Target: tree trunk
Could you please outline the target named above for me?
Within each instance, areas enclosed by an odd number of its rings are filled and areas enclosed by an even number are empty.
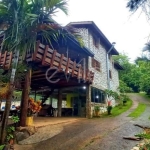
[[[2,121],[1,129],[1,133],[0,144],[4,144],[6,139],[6,131],[8,120],[10,109],[11,105],[11,101],[13,93],[13,86],[11,83],[9,86],[8,95],[5,106],[5,109]]]
[[[26,119],[27,115],[28,103],[30,88],[31,78],[31,70],[29,70],[26,75],[25,80],[24,86],[22,94],[21,107],[21,111],[20,122],[20,126],[24,126],[22,127],[26,126]]]
[[[9,87],[8,92],[6,99],[6,101],[4,113],[2,121],[1,129],[0,144],[4,144],[6,137],[6,131],[8,120],[10,110],[12,97],[13,95],[14,85],[14,81],[16,72],[17,64],[18,64],[19,52],[20,51],[16,50],[15,57],[13,64],[13,66],[11,74]]]

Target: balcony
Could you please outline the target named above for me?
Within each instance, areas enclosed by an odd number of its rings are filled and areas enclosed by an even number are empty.
[[[57,69],[58,72],[62,72],[67,75],[69,74],[71,77],[75,78],[80,79],[86,82],[91,83],[93,82],[94,74],[93,72],[88,70],[81,65],[82,64],[77,64],[76,62],[71,60],[71,59],[64,56],[64,54],[61,54],[56,51],[57,50],[52,50],[48,45],[44,45],[39,42],[41,41],[37,41],[35,52],[32,54],[27,54],[26,57],[26,63],[31,64],[37,65],[39,69],[41,68],[45,68],[47,69],[52,68]],[[14,58],[14,54],[11,52],[9,52],[5,51],[4,53],[0,53],[0,64],[3,69],[6,70],[10,69],[11,65],[12,62]],[[41,71],[37,71],[35,72],[33,72],[33,77],[34,77],[36,73]],[[21,62],[21,55],[19,58],[19,62]]]

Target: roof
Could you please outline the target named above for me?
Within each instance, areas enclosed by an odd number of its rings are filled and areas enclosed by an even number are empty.
[[[93,21],[82,21],[80,22],[71,22],[67,25],[70,25],[76,27],[85,27],[89,28],[96,34],[100,37],[101,41],[104,45],[106,49],[106,51],[110,51],[109,50],[112,46],[112,44],[103,33]],[[118,51],[114,48],[113,48],[111,52],[112,55],[119,55]]]
[[[118,70],[124,70],[124,69],[118,62],[114,62],[114,67]]]
[[[82,50],[84,52],[89,56],[93,57],[94,55],[94,54],[91,50],[84,46],[82,48],[80,44],[77,40],[78,39],[74,39],[76,38],[72,35],[72,38],[71,36],[69,37],[68,35],[68,39],[71,43],[69,44],[75,46],[78,50]],[[64,29],[65,31],[70,33],[67,29],[63,27],[54,20],[52,18],[52,21],[53,23],[58,25]]]
[[[89,49],[84,46],[82,47],[79,43],[75,38],[69,38],[68,36],[68,40],[72,43],[69,44],[75,47],[79,50],[81,50],[87,54],[89,56],[93,57],[94,55],[94,53]]]

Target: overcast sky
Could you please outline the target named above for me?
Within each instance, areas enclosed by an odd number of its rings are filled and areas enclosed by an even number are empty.
[[[119,52],[123,52],[127,53],[129,57],[133,60],[138,56],[141,54],[141,50],[144,45],[147,41],[148,37],[150,33],[150,27],[149,29],[150,23],[149,25],[144,14],[141,14],[141,11],[138,11],[136,14],[132,15],[131,14],[126,7],[127,0],[71,0],[68,2],[69,14],[68,16],[67,16],[61,13],[57,13],[57,16],[53,18],[59,23],[63,25],[65,25],[69,23],[69,22],[78,21],[94,21],[96,24],[109,40],[111,42],[116,42],[116,48]]]

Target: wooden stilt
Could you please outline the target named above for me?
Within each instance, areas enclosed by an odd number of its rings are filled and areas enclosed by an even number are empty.
[[[91,87],[92,86],[88,85],[86,87],[86,118],[92,118],[91,105]]]

